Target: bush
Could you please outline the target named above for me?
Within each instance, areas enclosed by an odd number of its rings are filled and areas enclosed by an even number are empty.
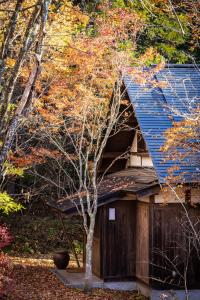
[[[11,243],[13,239],[7,227],[3,225],[0,225],[0,250],[1,250],[7,246],[9,246]]]
[[[12,242],[12,237],[9,232],[6,226],[2,225],[0,227],[0,298],[7,296],[10,291],[12,287],[12,277],[13,265],[11,260],[7,255],[2,252],[2,249],[7,246]]]
[[[2,213],[7,215],[12,212],[16,212],[22,209],[23,207],[22,205],[15,202],[14,202],[13,198],[9,195],[8,196],[7,192],[0,192],[0,212],[2,212]]]

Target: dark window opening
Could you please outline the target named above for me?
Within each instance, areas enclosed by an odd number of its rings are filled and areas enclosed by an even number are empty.
[[[146,144],[142,135],[140,132],[138,132],[137,137],[137,151],[138,153],[147,152]]]

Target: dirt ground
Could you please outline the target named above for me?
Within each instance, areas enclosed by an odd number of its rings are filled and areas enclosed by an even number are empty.
[[[142,296],[135,292],[123,292],[97,289],[93,291],[92,295],[87,295],[83,293],[83,291],[76,289],[70,289],[65,287],[50,271],[50,269],[53,265],[51,260],[45,259],[38,259],[15,257],[11,257],[14,263],[13,290],[10,295],[7,299],[12,300],[79,300],[145,300],[146,298]]]

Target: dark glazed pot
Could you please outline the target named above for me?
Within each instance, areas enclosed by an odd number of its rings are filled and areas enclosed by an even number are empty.
[[[68,251],[61,250],[63,251],[56,251],[54,255],[53,254],[53,259],[54,263],[58,269],[66,269],[67,265],[68,266],[70,258]]]

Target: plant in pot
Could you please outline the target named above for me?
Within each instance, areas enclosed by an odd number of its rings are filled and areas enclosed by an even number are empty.
[[[69,263],[70,259],[69,253],[67,249],[59,249],[55,251],[53,255],[53,259],[54,263],[57,268],[58,269],[62,269],[62,270],[66,269]]]

